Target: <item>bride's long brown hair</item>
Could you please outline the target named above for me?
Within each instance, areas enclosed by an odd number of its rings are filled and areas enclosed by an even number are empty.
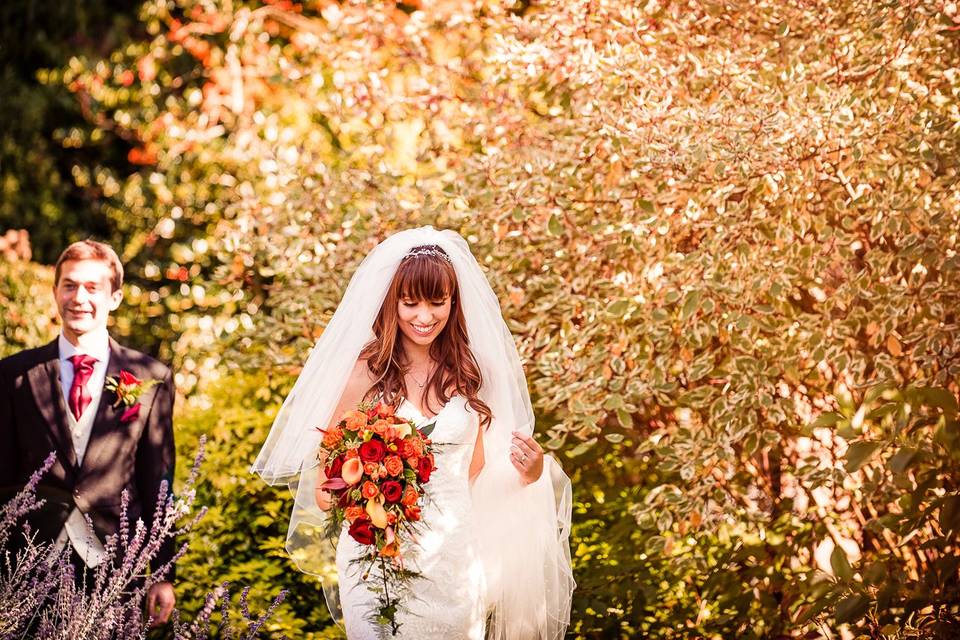
[[[410,363],[399,336],[398,305],[402,299],[436,301],[451,297],[451,308],[447,323],[430,346],[429,355],[437,366],[425,384],[427,409],[432,412],[429,406],[430,396],[434,395],[443,406],[454,393],[463,395],[469,405],[480,417],[480,423],[484,428],[492,421],[491,409],[478,396],[482,381],[480,368],[470,348],[456,274],[452,264],[445,256],[446,252],[437,245],[424,245],[415,248],[401,260],[373,326],[375,338],[362,348],[360,358],[365,360],[376,381],[365,394],[365,398],[378,397],[395,408],[407,393],[404,375]]]

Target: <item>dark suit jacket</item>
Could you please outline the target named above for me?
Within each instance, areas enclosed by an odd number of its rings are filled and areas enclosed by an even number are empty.
[[[129,496],[128,515],[132,530],[138,517],[151,526],[162,480],[172,488],[175,457],[172,416],[175,393],[171,369],[147,355],[119,345],[111,338],[107,376],[117,377],[122,369],[141,379],[161,381],[140,395],[141,408],[138,418],[126,423],[120,421],[125,406],[113,407],[114,394],[104,388],[82,465],[78,465],[67,421],[67,411],[60,384],[60,366],[57,340],[39,348],[23,351],[0,361],[0,497],[0,502],[6,500],[23,487],[52,451],[56,451],[56,462],[42,479],[38,494],[47,503],[27,519],[40,540],[51,541],[57,537],[74,506],[91,517],[95,531],[102,540],[119,531],[121,516],[121,494],[126,489]],[[164,545],[152,566],[157,567],[172,559],[175,551],[175,541],[171,539]]]

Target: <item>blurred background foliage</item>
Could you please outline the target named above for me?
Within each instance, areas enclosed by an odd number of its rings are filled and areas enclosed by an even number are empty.
[[[103,56],[134,27],[138,2],[111,0],[88,2],[73,0],[42,5],[26,0],[11,0],[0,7],[0,115],[4,123],[0,138],[0,229],[24,229],[30,234],[32,249],[38,260],[48,264],[53,262],[66,243],[91,235],[108,237],[112,230],[102,210],[102,199],[96,190],[75,180],[76,167],[109,166],[124,172],[126,150],[122,142],[108,130],[81,141],[79,131],[86,128],[83,105],[62,88],[38,81],[48,69],[62,67],[75,53]]]
[[[184,567],[183,607],[199,607],[204,582],[224,577],[254,584],[263,598],[281,584],[297,591],[276,624],[293,635],[329,633],[319,592],[284,560],[280,548],[289,499],[256,483],[246,470],[272,415],[362,256],[389,232],[421,223],[453,228],[466,236],[486,269],[525,359],[542,440],[569,468],[577,489],[572,541],[578,581],[570,637],[749,638],[957,637],[960,606],[957,381],[960,374],[957,168],[960,16],[952,2],[636,3],[622,0],[393,2],[150,0],[130,6],[95,1],[38,17],[25,5],[4,10],[4,66],[17,126],[4,136],[0,229],[29,229],[38,262],[49,264],[65,241],[90,234],[118,245],[131,275],[114,333],[176,364],[183,456],[201,432],[213,433],[205,497],[213,512]],[[16,320],[51,315],[29,289],[50,273],[22,262],[5,264],[2,295],[18,310],[3,328],[4,353],[41,341],[53,329]]]
[[[0,317],[0,357],[5,357],[26,348],[38,346],[51,340],[58,332],[58,317],[52,289],[54,277],[53,268],[29,261],[32,256],[28,232],[11,230],[0,237],[0,307],[4,310]]]

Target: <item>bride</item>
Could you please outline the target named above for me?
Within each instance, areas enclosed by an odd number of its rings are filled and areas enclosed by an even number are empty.
[[[465,241],[457,233],[425,227],[396,233],[377,246],[360,265],[330,323],[312,351],[297,382],[282,407],[252,469],[271,484],[288,483],[296,496],[286,546],[299,569],[323,577],[326,600],[335,618],[342,620],[350,640],[387,637],[388,629],[370,618],[376,597],[359,574],[360,545],[343,529],[333,549],[322,533],[330,496],[318,487],[326,477],[316,457],[322,430],[338,422],[342,414],[364,401],[382,401],[419,426],[434,422],[431,438],[438,443],[435,472],[427,486],[420,534],[403,550],[404,558],[418,574],[398,613],[399,637],[430,640],[481,639],[527,640],[563,638],[568,623],[573,582],[569,558],[570,484],[557,463],[532,438],[533,414],[519,357],[495,296]]]

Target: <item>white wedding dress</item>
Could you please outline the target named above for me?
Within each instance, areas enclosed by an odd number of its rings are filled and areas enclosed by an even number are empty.
[[[417,539],[401,549],[406,565],[422,575],[413,580],[397,614],[400,625],[398,636],[392,636],[389,627],[372,621],[371,614],[375,609],[376,595],[368,590],[360,577],[360,565],[351,562],[362,554],[363,547],[349,536],[345,526],[339,538],[336,558],[341,603],[348,640],[369,640],[387,638],[402,638],[406,640],[482,640],[484,636],[483,569],[476,552],[475,528],[472,524],[469,469],[477,434],[478,416],[469,410],[464,397],[454,395],[434,418],[426,419],[409,401],[403,400],[396,414],[413,421],[419,426],[435,420],[436,425],[430,437],[436,445],[436,468],[425,488],[427,498]]]

